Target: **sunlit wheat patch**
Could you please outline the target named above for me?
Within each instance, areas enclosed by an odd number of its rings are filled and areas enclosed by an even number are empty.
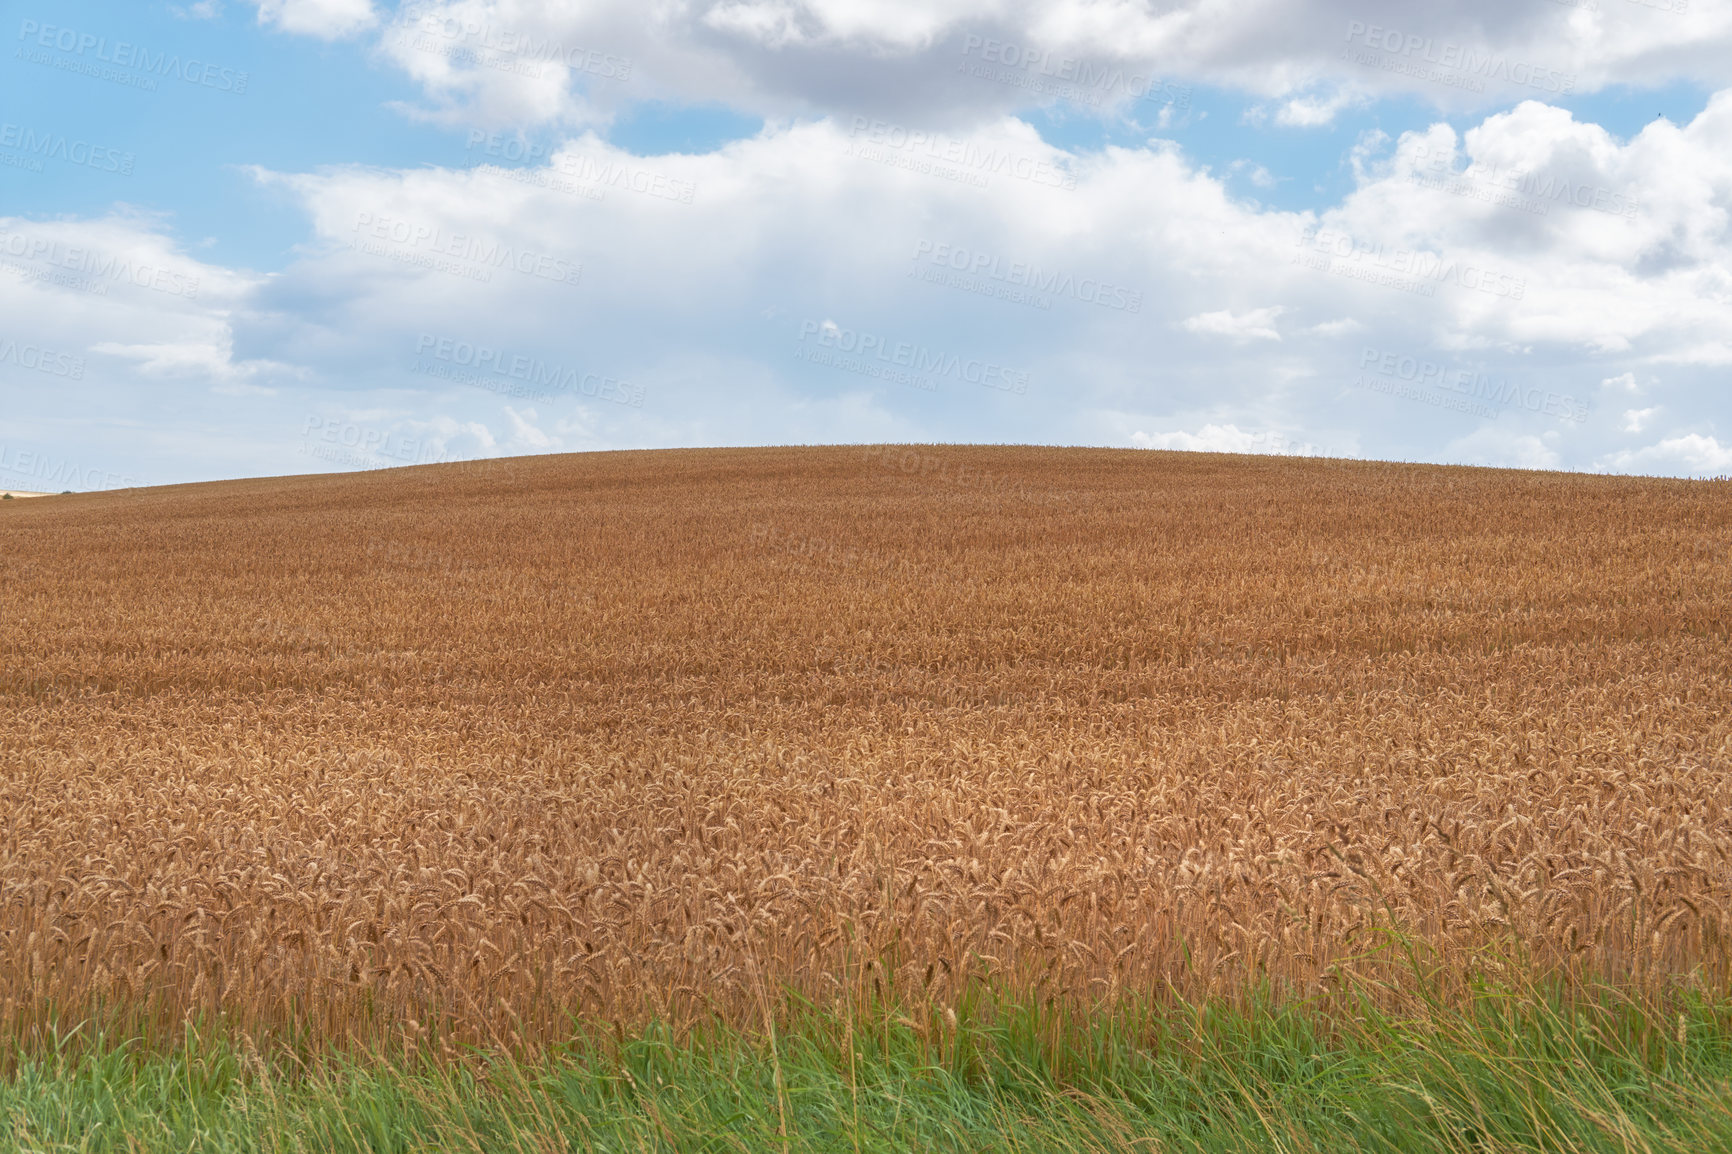
[[[16,1038],[60,1016],[103,1015],[167,1035],[185,1018],[219,1014],[249,1030],[435,1047],[537,1044],[569,1035],[573,1019],[759,1022],[764,998],[790,988],[822,1003],[891,992],[943,1015],[978,981],[1101,1005],[1132,996],[1227,994],[1260,983],[1323,994],[1351,978],[1452,992],[1509,971],[1726,988],[1732,883],[1726,637],[1732,572],[1709,562],[1732,524],[1723,484],[1133,452],[931,448],[933,479],[890,472],[858,449],[690,452],[527,459],[485,476],[432,468],[23,504],[0,520],[8,571],[0,704],[0,1016]]]

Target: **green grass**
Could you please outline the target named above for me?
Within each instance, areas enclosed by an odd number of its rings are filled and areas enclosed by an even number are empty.
[[[809,1010],[788,1013],[773,1038],[721,1030],[677,1040],[658,1028],[618,1042],[605,1035],[529,1061],[474,1054],[456,1063],[279,1055],[267,1061],[236,1042],[196,1038],[161,1053],[80,1040],[35,1048],[0,1085],[0,1149],[100,1151],[553,1151],[779,1151],[1392,1150],[1699,1151],[1732,1149],[1732,1007],[1699,1001],[1658,1012],[1604,994],[1587,1003],[1532,996],[1485,997],[1472,1009],[1400,1018],[1346,1005],[1331,1010],[1269,1001],[1082,1017],[1023,1003],[988,1014],[977,1005],[955,1024],[934,1013],[919,1027],[893,1012],[858,1018]]]

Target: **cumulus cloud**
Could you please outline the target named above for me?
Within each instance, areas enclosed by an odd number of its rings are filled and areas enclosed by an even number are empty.
[[[1194,433],[1183,430],[1159,433],[1133,432],[1130,439],[1133,446],[1141,448],[1198,452],[1293,455],[1328,455],[1317,446],[1276,431],[1266,430],[1253,431],[1243,430],[1232,424],[1223,425],[1207,424]]]
[[[1459,297],[1456,317],[1471,320],[1484,337],[1516,344],[1570,345],[1592,352],[1663,356],[1728,340],[1729,236],[1726,205],[1732,200],[1732,91],[1718,93],[1693,123],[1680,127],[1657,121],[1622,145],[1599,126],[1577,122],[1564,110],[1531,101],[1489,118],[1459,139],[1446,124],[1402,136],[1388,159],[1338,208],[1322,216],[1336,251],[1365,250],[1357,262],[1399,275],[1403,259],[1420,268],[1450,260],[1488,290]]]
[[[178,340],[127,343],[120,341],[99,341],[90,346],[90,352],[131,363],[131,371],[146,379],[175,379],[213,382],[211,391],[233,395],[274,395],[276,390],[250,382],[259,377],[293,378],[302,375],[294,365],[263,360],[236,361],[228,331],[216,318],[206,317],[204,323]]]
[[[159,219],[125,212],[94,219],[37,221],[15,216],[0,219],[0,310],[13,328],[74,339],[98,358],[119,358],[164,374],[185,374],[210,382],[254,370],[231,359],[226,315],[258,285],[258,278],[195,258],[170,234]]]
[[[1287,452],[1294,446],[1379,444],[1390,455],[1536,468],[1598,465],[1688,472],[1712,465],[1719,445],[1686,428],[1653,446],[1635,440],[1716,381],[1710,362],[1678,360],[1681,351],[1732,343],[1732,93],[1720,93],[1690,125],[1653,124],[1626,141],[1539,103],[1524,104],[1458,131],[1445,124],[1367,146],[1355,191],[1321,213],[1278,211],[1234,198],[1220,179],[1168,144],[1067,152],[1010,116],[920,137],[836,118],[782,120],[713,152],[642,158],[577,129],[528,162],[410,169],[343,167],[255,175],[304,209],[311,237],[284,271],[262,278],[194,260],[158,220],[0,221],[0,300],[9,324],[88,354],[87,380],[125,401],[140,378],[192,385],[207,399],[253,393],[275,407],[244,440],[202,448],[211,461],[283,461],[332,428],[364,446],[401,431],[453,453],[802,440],[1008,440]],[[96,293],[90,253],[114,253]]]
[[[1489,425],[1453,441],[1446,446],[1445,459],[1465,464],[1526,469],[1556,469],[1563,463],[1559,454],[1547,441],[1549,436],[1521,433]]]
[[[379,20],[370,0],[255,0],[259,23],[273,25],[284,32],[310,36],[326,40],[334,40],[353,36],[374,26]]]
[[[922,126],[963,127],[1033,103],[1067,100],[1108,113],[1127,108],[1168,78],[1237,89],[1279,101],[1276,122],[1299,127],[1329,123],[1344,107],[1379,95],[1408,94],[1447,108],[1485,108],[1529,96],[1546,99],[1616,83],[1689,79],[1718,88],[1732,82],[1732,9],[1701,4],[1679,13],[1634,4],[1601,4],[1594,11],[1563,5],[1472,2],[1442,6],[1401,3],[1374,10],[1343,0],[1256,1],[1233,5],[1187,0],[1159,7],[1066,0],[620,0],[527,6],[512,0],[436,0],[403,6],[382,38],[388,54],[425,84],[438,107],[484,115],[515,107],[537,122],[584,124],[606,116],[622,96],[620,60],[634,96],[699,102],[717,100],[767,115],[890,114]],[[353,29],[341,15],[360,16],[361,0],[268,0],[269,9],[305,11],[309,29]]]
[[[1657,443],[1634,450],[1621,450],[1608,455],[1601,464],[1604,468],[1627,473],[1657,473],[1663,475],[1724,476],[1732,473],[1732,445],[1722,445],[1715,436],[1691,433],[1661,440]]]
[[[1660,411],[1658,407],[1651,407],[1639,410],[1633,409],[1624,411],[1623,431],[1631,433],[1639,433],[1643,431],[1655,415]]]
[[[68,419],[65,406],[71,405],[78,432],[76,451],[33,455],[32,476],[44,487],[85,489],[202,476],[244,475],[256,469],[260,458],[229,433],[218,433],[220,415],[214,410],[185,427],[163,426],[165,410],[184,416],[197,411],[198,396],[250,386],[252,393],[302,379],[300,367],[234,356],[231,319],[262,279],[196,258],[170,234],[163,219],[121,211],[93,220],[0,218],[0,379],[28,386],[8,391],[5,439],[11,446],[54,443]],[[11,376],[24,368],[17,350],[32,347],[76,351],[76,362],[65,371]]]
[[[1277,124],[1295,127],[1315,127],[1330,124],[1343,109],[1364,101],[1364,96],[1348,88],[1342,88],[1327,96],[1309,95],[1294,97],[1284,102],[1274,118]]]
[[[1283,306],[1274,306],[1237,315],[1227,310],[1199,314],[1188,318],[1182,324],[1183,329],[1193,333],[1226,337],[1241,343],[1253,340],[1267,340],[1280,341],[1281,337],[1275,326],[1276,319],[1286,310]]]

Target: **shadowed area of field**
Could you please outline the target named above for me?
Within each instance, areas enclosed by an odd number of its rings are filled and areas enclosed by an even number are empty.
[[[1435,971],[1441,989],[1514,966],[1629,982],[1727,983],[1732,911],[1731,747],[1732,485],[1367,463],[1100,450],[851,447],[593,454],[70,496],[0,509],[0,1031],[26,1032],[55,1006],[96,1006],[147,1025],[217,1008],[251,1027],[454,1042],[559,1037],[570,1016],[754,1019],[780,984],[822,1000],[885,988],[951,1006],[975,979],[1095,1000],[1173,989],[1201,995],[1268,981],[1324,992],[1349,972],[1387,978]]]

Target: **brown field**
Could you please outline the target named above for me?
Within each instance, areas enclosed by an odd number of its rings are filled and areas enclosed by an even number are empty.
[[[241,1028],[331,1039],[543,1040],[568,1034],[572,1012],[611,1022],[713,1015],[750,1023],[788,987],[822,1001],[884,988],[940,1010],[975,981],[1103,1003],[1128,994],[1226,992],[1264,981],[1306,992],[1430,971],[1454,982],[1511,967],[1624,982],[1729,984],[1732,934],[1732,484],[1091,449],[840,448],[599,454],[73,496],[0,508],[0,1034],[26,1036],[54,1014],[102,1013],[150,1029],[218,1009]]]

